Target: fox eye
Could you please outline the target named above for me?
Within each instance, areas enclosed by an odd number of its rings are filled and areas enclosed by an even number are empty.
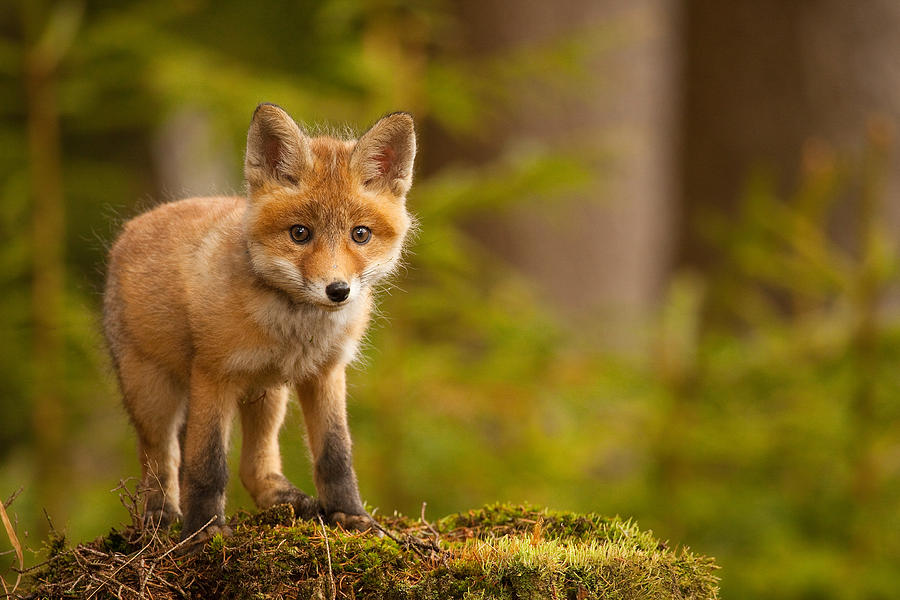
[[[371,230],[364,226],[358,226],[353,229],[351,235],[354,242],[361,245],[366,243],[370,240],[371,236]]]
[[[290,234],[291,238],[294,242],[299,244],[303,244],[309,241],[311,237],[311,232],[309,228],[305,226],[301,225],[293,225],[290,229]]]

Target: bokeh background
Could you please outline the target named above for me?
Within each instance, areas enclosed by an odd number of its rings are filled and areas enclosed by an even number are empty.
[[[352,1],[267,2],[187,0],[169,2],[4,0],[0,10],[0,497],[22,490],[9,509],[26,544],[37,550],[48,527],[44,512],[75,541],[99,535],[127,518],[113,487],[139,473],[133,436],[119,401],[97,323],[106,249],[124,220],[162,201],[194,194],[240,193],[242,154],[250,114],[259,101],[275,101],[304,123],[363,129],[386,112],[403,109],[416,115],[421,148],[409,204],[422,224],[405,269],[384,293],[363,362],[350,373],[350,413],[362,494],[378,511],[439,516],[501,499],[632,517],[664,539],[718,558],[726,598],[897,598],[900,588],[900,318],[897,235],[900,224],[900,170],[895,133],[900,117],[900,4],[892,0],[766,0]],[[299,484],[311,488],[300,410],[293,408],[282,438],[287,473]],[[236,477],[230,483],[229,510],[251,506]]]

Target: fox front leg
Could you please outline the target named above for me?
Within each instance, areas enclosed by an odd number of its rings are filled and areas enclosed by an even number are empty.
[[[285,385],[267,390],[260,396],[241,403],[240,409],[243,437],[240,467],[241,480],[259,508],[263,509],[280,504],[291,504],[297,517],[305,519],[313,519],[321,512],[318,501],[304,493],[288,481],[282,473],[282,465],[278,439],[278,434],[284,420],[288,398],[288,390]]]
[[[231,425],[240,391],[226,383],[219,382],[201,369],[194,367],[191,374],[190,395],[183,447],[183,462],[181,474],[181,490],[184,518],[181,539],[185,539],[206,526],[194,539],[202,541],[218,533],[231,535],[224,518],[225,490],[228,478],[226,454]]]
[[[323,511],[330,522],[354,530],[366,530],[374,527],[374,522],[364,508],[359,494],[357,481],[352,462],[351,440],[346,420],[346,386],[344,366],[340,365],[315,378],[299,383],[297,389],[305,420],[309,443],[314,462],[314,481]]]

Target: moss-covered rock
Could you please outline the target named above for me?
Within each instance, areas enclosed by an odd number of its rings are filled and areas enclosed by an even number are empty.
[[[337,598],[410,600],[481,599],[710,599],[718,597],[714,560],[695,555],[684,549],[674,551],[628,521],[600,516],[546,511],[524,506],[495,505],[439,519],[436,524],[401,516],[377,518],[386,535],[351,533],[316,522],[294,520],[289,507],[279,507],[254,515],[237,515],[232,521],[234,537],[215,537],[193,555],[179,556],[180,548],[169,537],[131,526],[94,541],[68,549],[56,548],[50,559],[31,574],[29,586],[33,598],[299,598]]]

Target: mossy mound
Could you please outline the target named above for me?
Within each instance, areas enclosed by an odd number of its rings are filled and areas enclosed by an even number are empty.
[[[316,522],[294,520],[291,508],[285,505],[254,515],[239,514],[232,521],[234,537],[213,539],[194,555],[179,556],[173,540],[135,527],[125,527],[93,542],[66,549],[57,543],[49,560],[31,573],[29,585],[32,598],[286,598],[335,598],[417,600],[479,599],[707,599],[718,598],[714,559],[670,549],[629,521],[599,516],[546,511],[524,506],[495,505],[439,519],[436,524],[401,516],[377,518],[387,535],[351,533]]]

